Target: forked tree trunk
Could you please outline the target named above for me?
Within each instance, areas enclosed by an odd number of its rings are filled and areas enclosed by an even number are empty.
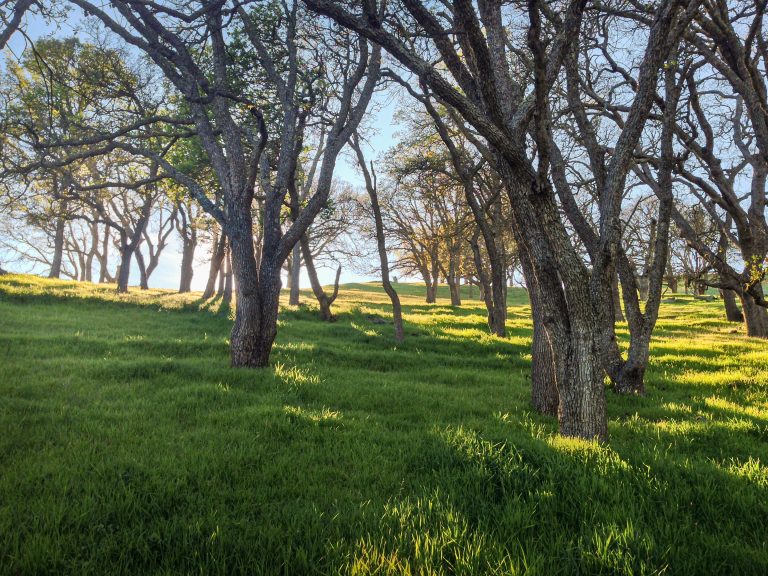
[[[488,316],[488,323],[491,333],[501,337],[506,337],[506,289],[504,281],[504,268],[490,256],[492,280],[489,279],[483,265],[481,252],[477,241],[479,232],[470,239],[470,243],[481,288],[481,297],[485,303]],[[470,298],[472,293],[472,284],[470,284]]]
[[[599,347],[600,328],[583,272],[574,265],[571,269],[564,269],[562,261],[565,257],[575,258],[567,233],[559,218],[553,196],[542,194],[527,173],[519,173],[503,161],[500,165],[512,208],[516,240],[521,252],[521,259],[526,279],[538,288],[533,294],[534,321],[543,327],[552,351],[551,359],[542,358],[544,369],[534,367],[532,373],[532,386],[551,386],[552,378],[547,381],[538,380],[539,376],[547,373],[550,366],[554,366],[555,384],[558,395],[558,417],[560,433],[567,436],[603,440],[607,439],[607,425],[604,376]],[[539,345],[539,351],[546,351],[546,347]],[[533,197],[536,205],[529,203]]]
[[[430,304],[436,302],[436,292],[437,288],[436,281],[433,281],[432,276],[429,271],[426,267],[422,271],[422,276],[424,280],[426,288],[426,303]]]
[[[235,277],[237,304],[235,308],[235,319],[230,340],[231,361],[232,367],[265,367],[269,365],[269,359],[276,334],[281,283],[280,276],[281,264],[271,259],[264,258],[258,271],[255,263],[253,242],[249,232],[250,216],[245,214],[242,219],[246,225],[238,228],[249,231],[233,235],[230,243],[228,259],[234,264],[233,273]],[[238,231],[237,220],[232,228]]]
[[[332,295],[328,295],[323,289],[319,281],[312,254],[308,238],[306,234],[300,239],[300,244],[304,262],[310,281],[313,292],[318,302],[320,311],[320,318],[324,321],[330,322],[335,320],[335,316],[331,313],[331,306],[338,295],[341,266],[337,268]]]
[[[679,281],[677,277],[672,270],[669,266],[666,278],[667,285],[672,293],[678,293]]]
[[[300,302],[300,284],[301,262],[301,248],[298,242],[292,249],[291,264],[289,272],[289,286],[290,290],[289,295],[289,305],[298,306]]]

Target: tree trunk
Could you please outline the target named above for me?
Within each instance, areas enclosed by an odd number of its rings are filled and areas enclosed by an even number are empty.
[[[450,297],[452,306],[461,306],[460,285],[457,275],[457,265],[455,256],[451,255],[449,261],[449,268],[448,273],[446,276],[446,281],[449,287]]]
[[[232,367],[265,367],[269,365],[269,359],[276,334],[281,284],[280,276],[281,264],[264,256],[259,271],[256,267],[253,242],[250,230],[250,214],[241,215],[242,224],[240,234],[234,234],[229,243],[227,258],[231,263],[232,272],[235,276],[236,299],[235,318],[230,340],[231,361]],[[233,229],[238,230],[238,222],[234,219]]]
[[[121,253],[121,259],[118,272],[117,285],[117,293],[127,293],[130,274],[131,262],[134,252],[134,248],[131,246],[123,246]]]
[[[514,229],[527,282],[536,289],[530,291],[535,322],[543,326],[552,351],[552,360],[544,358],[544,367],[554,366],[555,383],[559,398],[558,415],[560,434],[603,441],[607,439],[607,426],[604,375],[599,345],[600,323],[590,295],[589,278],[571,245],[567,232],[559,217],[554,195],[540,191],[536,181],[531,181],[531,175],[524,171],[520,172],[505,162],[499,164],[509,197],[515,224]],[[551,386],[552,377],[546,382],[538,381],[539,375],[549,371],[532,367],[532,385]]]
[[[485,303],[488,315],[488,323],[491,333],[501,337],[506,337],[506,288],[504,278],[504,269],[498,262],[494,266],[494,258],[490,256],[492,280],[489,281],[483,265],[480,249],[477,240],[478,232],[469,240],[472,250],[479,281],[481,286],[481,297]],[[470,284],[470,298],[472,293],[472,284]]]
[[[385,291],[389,297],[392,304],[393,314],[394,338],[397,343],[404,341],[404,334],[401,303],[399,297],[390,280],[388,258],[386,247],[384,226],[378,199],[376,175],[372,162],[369,170],[366,164],[364,155],[358,143],[356,134],[352,146],[357,155],[359,165],[362,171],[371,203],[375,226],[377,247],[380,263],[382,282]]]
[[[208,279],[206,285],[202,298],[207,299],[213,297],[216,287],[216,281],[221,269],[225,253],[226,241],[226,235],[222,232],[220,236],[216,233],[214,233]]]
[[[446,281],[449,287],[450,297],[452,306],[461,306],[460,289],[456,279],[453,275],[449,273],[446,277]]]
[[[437,287],[435,282],[432,281],[432,276],[426,266],[422,271],[422,276],[424,280],[426,288],[426,303],[428,304],[436,302],[436,291]]]
[[[638,286],[639,296],[641,301],[647,301],[648,297],[649,289],[649,281],[647,276],[638,276],[637,280]]]
[[[666,281],[669,288],[672,293],[678,293],[678,286],[679,282],[678,278],[675,274],[669,262],[667,266]]]
[[[300,283],[301,261],[301,248],[298,242],[292,249],[291,264],[289,272],[289,305],[298,306],[300,302]]]
[[[183,247],[181,267],[181,273],[179,291],[181,293],[186,293],[191,291],[191,286],[194,274],[194,257],[197,243],[197,239],[185,240],[183,242]]]
[[[66,203],[63,199],[60,204],[60,213],[56,221],[56,227],[54,237],[53,259],[52,260],[51,269],[48,278],[60,278],[64,251],[64,237],[66,221],[62,214],[66,207]]]
[[[747,335],[752,337],[763,338],[768,338],[768,309],[755,303],[754,299],[749,294],[745,293],[741,296],[742,308],[747,330]],[[759,288],[759,289],[762,294],[762,288]]]
[[[331,306],[338,295],[341,266],[338,267],[335,278],[333,292],[330,296],[326,294],[321,285],[318,278],[308,238],[305,233],[300,240],[300,245],[304,262],[310,281],[311,286],[319,305],[320,313],[320,318],[324,321],[330,322],[335,321],[335,317],[331,311]]]
[[[113,280],[110,276],[108,268],[109,266],[109,255],[110,233],[109,226],[104,225],[104,232],[102,242],[102,248],[99,257],[99,265],[100,269],[99,274],[99,283],[109,282]]]
[[[719,291],[723,300],[727,321],[740,323],[745,321],[744,316],[736,303],[736,295],[734,291],[729,289],[722,289]]]
[[[543,319],[540,305],[534,303],[541,297],[536,294],[537,290],[528,289],[531,302],[533,326],[532,347],[531,382],[531,392],[532,404],[535,410],[542,414],[553,416],[558,416],[559,396],[557,385],[558,377],[554,353]]]
[[[432,291],[430,300],[430,296],[428,293],[428,302],[432,303],[436,303],[437,294],[438,288],[440,281],[439,266],[439,262],[436,255],[432,257],[431,274],[431,287]]]
[[[143,254],[140,249],[135,251],[136,262],[139,268],[140,274],[140,290],[148,290],[148,276],[147,269],[144,258]]]

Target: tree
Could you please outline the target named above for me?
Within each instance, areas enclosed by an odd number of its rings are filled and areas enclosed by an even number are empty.
[[[355,152],[360,170],[363,176],[370,203],[370,209],[373,220],[383,288],[389,297],[392,304],[393,313],[394,337],[396,342],[404,342],[404,334],[401,304],[397,293],[392,284],[390,277],[384,225],[378,197],[378,180],[372,163],[368,165],[362,148],[359,136],[355,132],[351,145]]]
[[[573,39],[578,37],[585,2],[576,0],[567,4],[559,17],[538,2],[531,2],[526,15],[530,52],[534,65],[534,91],[526,95],[525,90],[512,76],[509,59],[520,45],[504,25],[502,1],[479,1],[477,9],[468,0],[453,0],[450,11],[430,11],[427,2],[404,0],[398,13],[392,12],[383,20],[373,1],[364,3],[361,11],[351,11],[343,3],[330,0],[305,0],[306,5],[377,42],[480,134],[487,142],[494,166],[503,179],[513,213],[522,262],[530,284],[538,291],[537,305],[544,310],[541,316],[552,349],[556,388],[559,394],[560,433],[590,438],[607,436],[603,381],[604,318],[608,298],[612,300],[611,278],[614,273],[614,253],[621,236],[617,224],[622,188],[632,160],[632,154],[653,103],[658,73],[669,51],[672,40],[684,25],[678,1],[662,2],[648,36],[648,41],[638,78],[639,88],[611,159],[601,199],[599,249],[589,271],[574,250],[558,212],[548,175],[550,144],[546,94],[555,80]],[[417,31],[445,66],[445,75],[423,56],[400,41],[401,29]],[[531,123],[538,159],[535,165],[524,152]],[[541,24],[541,12],[551,15],[554,32],[544,39]],[[400,22],[407,17],[412,19],[405,28]]]
[[[336,158],[360,121],[378,79],[379,50],[353,34],[336,32],[325,22],[305,18],[297,3],[270,2],[253,8],[221,1],[204,4],[201,8],[179,7],[174,3],[112,0],[111,5],[123,20],[118,22],[109,11],[88,0],[71,1],[102,21],[111,31],[149,56],[183,100],[201,144],[215,172],[223,209],[215,205],[197,181],[152,152],[121,143],[122,148],[156,159],[169,175],[185,186],[206,211],[218,221],[230,244],[237,303],[231,339],[232,366],[266,367],[276,334],[281,266],[328,199]],[[332,87],[334,112],[314,193],[285,233],[281,228],[283,205],[296,172],[297,160],[318,83]],[[259,251],[254,250],[252,206],[258,186],[262,237]],[[186,34],[190,28],[205,32],[199,36]],[[236,55],[235,42],[248,48]],[[256,94],[248,94],[244,80],[249,83]],[[113,142],[115,133],[103,136]],[[272,93],[272,102],[264,101]]]

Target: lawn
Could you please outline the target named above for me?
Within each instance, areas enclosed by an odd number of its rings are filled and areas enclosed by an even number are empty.
[[[0,277],[0,574],[686,574],[768,574],[768,342],[745,337],[741,326],[725,323],[721,303],[695,301],[685,296],[662,306],[644,397],[619,397],[608,391],[609,445],[558,438],[556,420],[530,412],[529,402],[531,322],[524,291],[511,292],[507,340],[487,335],[483,305],[476,298],[452,309],[444,292],[436,305],[423,304],[423,287],[401,284],[407,342],[394,346],[385,293],[375,284],[343,285],[337,305],[338,321],[328,325],[317,320],[310,294],[302,294],[309,307],[283,307],[270,370],[230,369],[227,342],[231,321],[220,303],[158,290],[119,296],[108,287],[10,275]]]

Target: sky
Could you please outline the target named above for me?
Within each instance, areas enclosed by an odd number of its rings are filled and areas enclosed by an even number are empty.
[[[394,144],[395,134],[398,128],[394,115],[397,103],[394,97],[386,93],[376,93],[371,107],[373,111],[365,121],[368,131],[366,156],[374,161]],[[66,37],[83,35],[80,10],[73,9],[68,18],[64,21],[51,24],[36,16],[28,17],[24,27],[26,34],[34,40],[46,36]],[[169,245],[162,254],[158,267],[150,279],[150,288],[177,288],[180,280],[181,246],[178,237],[174,234]],[[356,187],[365,187],[356,165],[356,161],[346,149],[341,154],[335,169],[334,178],[337,182],[345,181]],[[194,276],[192,286],[194,290],[203,290],[208,274],[208,247],[203,245],[197,250]],[[362,274],[346,267],[342,269],[341,279],[342,283],[378,280],[377,276]],[[7,49],[17,56],[23,52],[26,42],[22,34],[17,32],[8,43]],[[332,284],[335,274],[335,269],[321,267],[317,270],[322,284]],[[5,263],[6,268],[17,271],[29,271],[30,268],[22,263]],[[139,273],[135,261],[131,273],[131,284],[138,284]],[[301,285],[303,289],[309,287],[309,280],[304,269],[302,271]],[[44,273],[48,270],[34,269],[39,273]]]

